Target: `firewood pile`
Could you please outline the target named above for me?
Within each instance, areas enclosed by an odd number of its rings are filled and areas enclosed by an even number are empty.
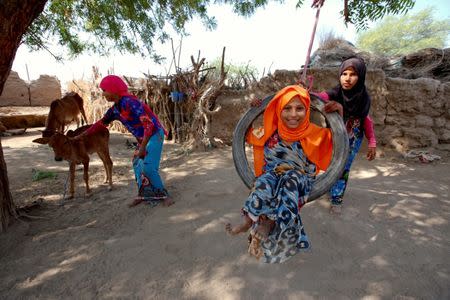
[[[187,143],[189,148],[196,149],[205,149],[216,146],[210,129],[212,116],[220,110],[216,105],[216,100],[224,86],[226,75],[224,66],[225,48],[223,48],[221,70],[213,75],[211,71],[216,68],[205,67],[205,58],[195,58],[191,56],[192,67],[184,72],[178,68],[175,74],[162,77],[146,74],[144,78],[123,77],[129,87],[129,91],[143,101],[147,103],[158,117],[168,132],[168,139],[180,143]],[[92,123],[100,119],[111,105],[104,99],[98,86],[101,77],[97,68],[93,66],[93,81],[73,81],[67,89],[76,92],[84,99],[84,104],[88,122]],[[122,132],[128,132],[120,122],[115,122],[110,126],[110,130]]]

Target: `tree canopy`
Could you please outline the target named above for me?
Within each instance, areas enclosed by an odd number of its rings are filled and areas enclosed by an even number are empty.
[[[411,53],[424,48],[444,48],[450,32],[450,18],[442,20],[436,20],[433,16],[433,8],[429,7],[415,14],[400,16],[402,17],[389,16],[385,18],[374,28],[358,35],[357,40],[357,46],[362,49],[378,54],[385,55],[399,55]]]
[[[170,37],[167,33],[169,25],[179,34],[185,34],[184,28],[186,23],[195,17],[199,18],[208,30],[216,27],[216,19],[208,15],[207,7],[211,4],[211,0],[172,1],[124,0],[120,1],[104,0],[91,1],[69,0],[53,0],[48,2],[44,10],[32,24],[26,33],[23,41],[33,50],[47,48],[48,41],[55,41],[59,44],[67,47],[71,55],[76,55],[86,51],[90,51],[100,54],[106,54],[112,49],[117,49],[122,52],[137,53],[144,55],[150,55],[157,62],[160,57],[153,50],[154,41],[165,41]],[[265,0],[241,1],[219,0],[214,3],[232,4],[234,12],[244,16],[252,15],[257,7],[262,7],[269,1]]]
[[[153,50],[154,41],[165,42],[169,37],[167,31],[170,26],[178,33],[185,34],[184,28],[186,23],[196,17],[200,19],[207,29],[214,29],[217,24],[216,19],[208,14],[208,7],[212,4],[221,4],[232,5],[234,13],[244,16],[251,16],[258,7],[263,7],[271,0],[250,0],[246,1],[232,0],[215,0],[172,1],[126,0],[119,1],[105,0],[91,1],[69,0],[49,0],[43,11],[31,25],[24,36],[24,41],[32,50],[49,49],[49,40],[67,48],[70,55],[75,56],[85,51],[107,55],[113,48],[122,52],[137,53],[151,57],[156,61],[160,61],[161,57]],[[372,21],[380,18],[387,14],[403,13],[414,5],[414,0],[382,0],[378,1],[360,0],[345,0],[341,13],[345,18],[346,22],[354,23],[357,28],[362,29],[366,27],[368,21]],[[304,0],[298,0],[297,7],[304,5]],[[61,58],[58,53],[53,53],[56,58]],[[280,2],[284,0],[274,0]]]
[[[375,21],[380,19],[387,15],[391,15],[404,14],[415,5],[415,0],[344,0],[345,5],[343,9],[340,13],[345,17],[345,21],[354,24],[358,31],[367,29],[368,25],[368,22]]]

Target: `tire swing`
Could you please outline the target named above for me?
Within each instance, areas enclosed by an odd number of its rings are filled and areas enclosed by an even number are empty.
[[[311,202],[327,192],[342,174],[349,154],[349,145],[347,133],[342,119],[336,111],[332,113],[323,114],[328,127],[331,128],[333,148],[331,162],[327,170],[316,177],[309,196],[307,202]],[[269,102],[270,102],[275,95],[272,95],[265,98],[262,102],[261,106],[250,108],[242,117],[237,124],[233,134],[232,149],[232,153],[235,167],[237,172],[244,183],[250,190],[253,186],[255,179],[254,171],[249,165],[245,150],[245,140],[246,134],[252,124],[264,111]],[[315,111],[322,112],[324,105],[321,99],[311,93],[311,111]]]

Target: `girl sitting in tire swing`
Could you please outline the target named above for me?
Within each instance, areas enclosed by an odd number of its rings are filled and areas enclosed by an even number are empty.
[[[263,130],[250,130],[247,135],[247,142],[253,146],[255,174],[257,178],[253,188],[242,209],[243,223],[235,226],[227,223],[226,230],[229,234],[234,235],[245,232],[252,228],[250,238],[249,253],[259,258],[263,256],[266,263],[283,262],[300,251],[309,248],[309,242],[304,230],[299,211],[309,195],[315,175],[321,170],[326,170],[331,161],[332,153],[332,142],[330,129],[320,127],[310,123],[310,97],[308,91],[300,86],[292,85],[284,88],[275,95],[264,111],[263,120]]]

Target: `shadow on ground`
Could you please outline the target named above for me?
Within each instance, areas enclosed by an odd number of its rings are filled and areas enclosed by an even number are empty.
[[[115,134],[110,147],[114,162],[115,189],[109,193],[102,185],[94,185],[94,196],[84,198],[80,172],[77,198],[59,206],[62,176],[54,180],[30,182],[30,168],[50,168],[61,176],[66,169],[52,161],[50,149],[30,145],[19,150],[7,145],[4,149],[14,196],[24,203],[40,197],[44,199],[42,208],[30,212],[46,219],[15,223],[0,239],[0,298],[10,299],[27,298],[47,299],[60,298],[99,298],[176,299],[183,298],[206,299],[330,299],[389,298],[444,299],[450,297],[450,239],[449,163],[444,161],[427,165],[407,162],[397,157],[386,157],[369,164],[361,155],[357,160],[352,171],[343,214],[339,216],[329,215],[325,197],[306,205],[302,210],[303,221],[312,244],[312,251],[298,255],[282,265],[268,265],[260,263],[246,254],[246,235],[231,238],[224,233],[224,223],[239,221],[239,210],[249,192],[235,172],[229,147],[203,153],[185,153],[176,145],[167,143],[161,169],[167,185],[176,204],[168,208],[142,205],[129,210],[127,204],[136,192],[125,142],[126,136]],[[101,163],[92,168],[94,182],[103,177]]]

